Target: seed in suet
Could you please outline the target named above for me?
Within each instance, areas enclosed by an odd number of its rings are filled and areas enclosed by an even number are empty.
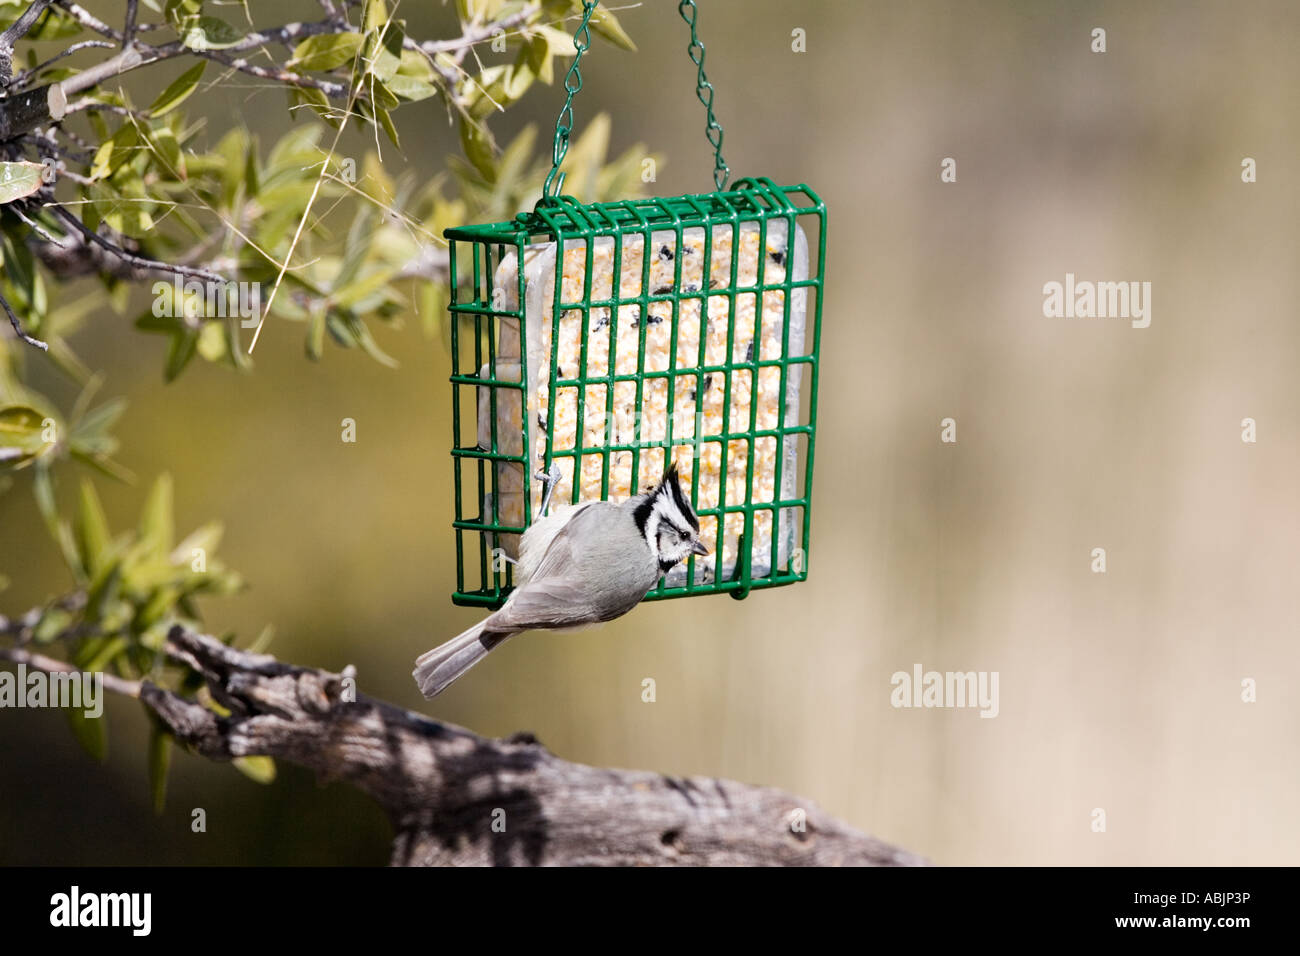
[[[665,261],[673,261],[674,257],[673,251],[666,245],[662,245],[659,250],[659,258]]]

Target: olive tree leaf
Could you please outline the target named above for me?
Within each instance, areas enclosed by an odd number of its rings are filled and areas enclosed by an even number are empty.
[[[295,47],[293,57],[286,66],[291,69],[318,72],[327,72],[354,61],[364,41],[362,33],[325,34],[308,37]]]
[[[269,784],[275,780],[276,772],[274,761],[270,756],[247,756],[234,758],[231,764],[239,771],[251,779],[262,784]]]
[[[25,161],[0,162],[0,205],[20,200],[37,192],[42,187],[45,168],[42,164]]]
[[[181,105],[196,89],[206,68],[207,60],[200,60],[195,66],[183,73],[156,98],[149,108],[149,113],[155,117],[159,117]]]
[[[80,489],[80,506],[76,528],[77,540],[83,564],[91,578],[95,578],[104,567],[110,556],[111,538],[104,512],[93,483],[83,478]]]
[[[107,759],[107,749],[108,745],[106,721],[103,715],[93,719],[86,716],[84,710],[76,708],[70,708],[65,711],[75,738],[91,757],[103,764]]]
[[[182,44],[189,49],[204,51],[228,49],[244,40],[244,33],[219,18],[208,16],[200,16],[185,21],[182,27]]]
[[[148,750],[148,764],[154,812],[160,814],[164,811],[168,775],[174,744],[174,738],[154,721],[151,733]]]
[[[139,536],[151,552],[167,553],[172,549],[174,536],[172,480],[169,473],[164,472],[158,476],[149,494],[141,516],[139,527]]]
[[[21,468],[54,446],[46,441],[45,432],[46,416],[29,406],[21,405],[11,405],[0,409],[0,467]]]
[[[590,27],[601,37],[619,47],[632,52],[636,51],[637,47],[620,23],[615,15],[602,6],[590,20]],[[581,0],[577,0],[575,7],[581,9]]]

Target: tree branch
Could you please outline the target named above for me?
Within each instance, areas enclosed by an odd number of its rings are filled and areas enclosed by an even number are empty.
[[[50,209],[56,217],[69,226],[85,240],[103,249],[111,259],[115,259],[134,270],[126,274],[142,276],[164,273],[203,279],[209,282],[223,284],[227,281],[224,277],[204,268],[149,259],[138,255],[108,240],[89,228],[71,212],[61,205],[51,203],[46,208]],[[105,271],[114,272],[114,267],[110,264]]]
[[[20,321],[7,300],[0,292],[0,305],[7,316],[10,324],[16,334],[22,341],[43,351],[48,351],[48,344],[28,334],[24,329]]]
[[[145,680],[138,684],[139,698],[179,740],[210,760],[265,755],[313,770],[324,780],[345,780],[370,795],[386,810],[396,830],[393,865],[922,865],[923,859],[843,825],[809,802],[776,790],[709,778],[676,778],[649,772],[595,768],[559,759],[527,733],[496,741],[345,690],[351,669],[341,674],[283,664],[272,656],[248,653],[176,625],[169,634],[165,653],[201,674],[215,701],[230,712],[229,717]],[[28,655],[28,666],[60,664]]]
[[[0,36],[0,89],[8,86],[12,73],[12,60],[15,43],[27,33],[53,0],[34,0]]]

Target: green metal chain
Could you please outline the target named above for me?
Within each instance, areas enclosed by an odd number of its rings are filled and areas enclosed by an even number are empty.
[[[574,121],[572,101],[583,85],[579,62],[591,43],[589,22],[599,0],[584,0],[582,18],[574,35],[575,57],[565,77],[566,100],[557,120],[553,144],[553,165],[546,178],[539,206],[553,204],[562,190],[565,176],[560,169],[567,152]],[[679,14],[690,27],[691,35],[688,54],[697,67],[697,96],[707,111],[706,137],[714,150],[715,159],[714,178],[716,189],[724,190],[731,171],[722,156],[723,127],[717,121],[713,108],[714,89],[704,71],[705,48],[697,36],[697,6],[695,0],[679,0]]]
[[[730,170],[722,155],[723,129],[716,119],[713,109],[714,90],[704,71],[705,48],[698,38],[696,21],[697,9],[695,0],[679,0],[679,14],[690,27],[691,37],[688,53],[698,69],[697,88],[697,97],[706,108],[707,116],[706,136],[710,144],[714,147],[715,159],[714,179],[717,190],[721,191],[725,188]]]
[[[566,100],[557,120],[553,145],[553,165],[544,182],[542,204],[555,201],[556,195],[562,190],[564,177],[559,171],[566,154],[574,120],[572,105],[575,94],[581,90],[583,84],[579,64],[584,52],[590,47],[591,39],[588,24],[599,0],[584,0],[581,22],[574,36],[575,56],[565,78]]]

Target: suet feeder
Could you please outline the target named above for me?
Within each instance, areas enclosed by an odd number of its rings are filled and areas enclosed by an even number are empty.
[[[708,134],[715,151],[715,192],[682,196],[584,204],[559,193],[581,55],[594,2],[586,4],[556,137],[554,165],[537,208],[506,222],[449,229],[454,481],[457,604],[499,607],[509,595],[519,538],[544,507],[594,500],[623,500],[659,480],[669,460],[676,462],[701,522],[701,539],[712,553],[673,570],[647,596],[647,600],[722,592],[743,598],[753,589],[799,582],[807,577],[826,219],[825,205],[808,186],[781,187],[761,176],[730,184],[694,21],[694,3],[679,6],[692,31],[690,54],[699,68],[699,95],[708,110]]]

